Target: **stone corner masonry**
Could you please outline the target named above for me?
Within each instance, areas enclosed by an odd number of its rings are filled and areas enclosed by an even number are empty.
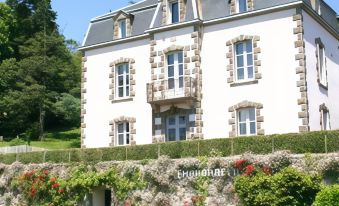
[[[304,37],[303,19],[302,15],[297,13],[293,16],[293,20],[296,24],[293,30],[293,32],[296,38],[296,40],[294,43],[296,51],[295,58],[296,62],[297,60],[298,65],[296,69],[296,73],[299,77],[299,79],[296,84],[299,89],[300,93],[300,97],[297,101],[298,105],[299,105],[301,110],[298,113],[298,117],[301,121],[301,125],[299,127],[299,132],[306,132],[310,131],[309,122],[309,110],[307,89],[306,72],[306,63],[305,46]]]
[[[86,75],[87,69],[88,68],[84,65],[87,61],[87,57],[83,57],[82,60],[81,78],[81,148],[86,148],[84,143],[85,139],[85,130],[86,126],[85,121],[85,117],[86,111],[85,106],[87,102],[85,95],[87,91],[86,92],[85,84],[87,81]]]

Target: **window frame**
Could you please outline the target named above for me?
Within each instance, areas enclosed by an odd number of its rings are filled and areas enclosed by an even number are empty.
[[[246,0],[236,0],[236,13],[241,13],[249,11],[248,10],[248,1]],[[245,4],[245,8],[247,8],[243,11],[240,10],[240,3],[243,1]]]
[[[116,146],[122,146],[131,145],[131,133],[130,122],[124,121],[125,122],[120,122],[116,123]],[[120,144],[119,139],[119,135],[123,135],[123,144]],[[121,132],[119,132],[119,125],[123,125],[123,131]]]
[[[130,98],[130,87],[131,89],[130,80],[130,67],[129,63],[120,63],[122,64],[118,64],[114,67],[116,67],[115,72],[116,76],[115,74],[115,99],[119,100],[120,99]],[[123,85],[119,85],[119,77],[122,77],[123,79]],[[119,67],[122,66],[123,66],[123,73],[121,74],[119,74]],[[122,90],[123,94],[121,98],[119,95],[119,89],[122,88],[124,89]]]
[[[318,73],[319,83],[324,86],[327,87],[328,83],[327,76],[327,72],[326,55],[326,51],[324,46],[321,42],[317,42],[316,46],[317,48],[317,59]]]
[[[127,36],[127,23],[126,19],[122,19],[118,21],[118,37],[121,38],[126,38]],[[121,24],[124,23],[124,25]]]
[[[255,72],[254,57],[254,53],[253,40],[251,39],[245,39],[245,40],[234,43],[234,64],[235,82],[246,82],[255,80]],[[243,68],[244,72],[244,77],[243,79],[239,79],[238,76],[238,70],[239,68]],[[243,65],[242,67],[238,67],[238,62],[237,57],[241,57],[239,56],[243,56]],[[243,49],[243,53],[239,54],[237,52],[237,45],[240,45],[238,44],[242,44]],[[248,70],[251,66],[252,68],[252,78],[248,78]],[[247,42],[250,42],[251,44],[251,52],[248,52],[247,49]],[[251,55],[252,61],[252,65],[248,65],[248,55]]]
[[[166,75],[167,85],[169,90],[173,89],[175,90],[184,88],[185,81],[184,80],[185,75],[184,72],[184,52],[182,51],[174,51],[166,54]],[[173,55],[173,64],[169,64],[169,62],[168,60],[170,55]],[[173,88],[169,88],[169,83],[170,79],[173,79],[173,83],[174,87]],[[173,67],[173,76],[169,77],[169,71],[170,67]],[[182,74],[180,74],[180,65],[182,69]],[[181,63],[180,60],[180,54],[181,56]]]
[[[321,118],[322,122],[321,126],[321,130],[325,131],[330,130],[331,130],[330,125],[330,114],[328,110],[322,109],[321,112]]]
[[[257,126],[257,119],[256,115],[257,109],[254,107],[245,107],[247,108],[242,108],[238,109],[236,113],[237,119],[237,135],[240,136],[253,136],[257,135],[258,131]],[[242,111],[246,111],[246,120],[241,122],[240,121],[240,112]],[[240,128],[240,124],[244,124],[245,122],[246,128],[246,134],[241,134]],[[251,123],[255,123],[255,133],[251,134]],[[251,120],[250,117],[250,110],[254,109],[254,120]]]
[[[168,3],[168,23],[171,24],[179,23],[180,21],[180,5],[179,0],[169,0]],[[178,16],[177,14],[178,21],[174,22],[173,19],[173,4],[177,4],[177,8],[178,12],[177,10]]]
[[[166,142],[185,141],[187,140],[187,134],[188,122],[187,124],[188,119],[187,115],[181,114],[175,114],[177,115],[173,115],[166,117],[166,139],[165,137]],[[175,140],[171,141],[169,139],[169,130],[171,129],[175,129]],[[181,139],[180,136],[180,129],[185,129],[185,135],[184,139]],[[170,118],[174,118],[175,119],[175,123],[174,125],[170,125],[170,121],[169,123]],[[180,118],[183,117],[184,117],[185,121],[184,123],[180,123]]]

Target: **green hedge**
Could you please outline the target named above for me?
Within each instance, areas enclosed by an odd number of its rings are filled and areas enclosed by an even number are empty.
[[[339,131],[321,131],[295,134],[287,134],[263,136],[240,137],[234,138],[213,139],[205,140],[185,141],[133,146],[95,149],[83,149],[61,150],[14,154],[0,154],[0,163],[9,164],[18,161],[26,164],[33,163],[38,163],[51,162],[55,163],[84,162],[93,163],[103,161],[109,161],[116,160],[120,161],[129,160],[155,159],[162,155],[166,155],[172,158],[178,158],[204,156],[208,156],[213,149],[226,156],[242,154],[245,152],[252,152],[256,154],[265,154],[281,150],[289,150],[293,153],[322,153],[339,152]]]

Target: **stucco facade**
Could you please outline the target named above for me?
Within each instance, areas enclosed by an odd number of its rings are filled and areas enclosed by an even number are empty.
[[[80,49],[83,53],[82,96],[82,147],[104,147],[124,145],[147,144],[157,142],[273,134],[311,131],[325,129],[339,129],[339,77],[338,26],[335,14],[324,2],[320,1],[323,11],[330,13],[320,15],[312,6],[313,1],[283,0],[275,5],[261,0],[248,0],[242,5],[237,1],[228,1],[215,0],[213,5],[207,4],[206,0],[168,1],[146,0],[126,8],[93,19],[83,45]],[[319,54],[316,39],[320,39],[324,48],[325,60],[322,69],[326,69],[327,87],[319,86],[317,62]],[[120,38],[117,33],[122,34],[121,21],[126,21],[126,36]],[[219,8],[225,6],[225,11]],[[238,10],[243,7],[245,11]]]

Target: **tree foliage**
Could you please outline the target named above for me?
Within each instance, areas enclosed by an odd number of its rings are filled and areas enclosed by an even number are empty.
[[[58,27],[56,23],[56,14],[51,8],[51,0],[7,0],[6,4],[0,3],[0,14],[5,17],[0,19],[0,92],[0,135],[7,137],[15,137],[22,134],[27,138],[42,138],[45,127],[48,128],[62,126],[78,126],[80,121],[80,75],[81,53],[75,52],[76,44],[73,40],[66,40],[58,31]],[[71,42],[73,50],[68,49]]]
[[[7,5],[3,3],[0,2],[0,50],[0,62],[4,59],[10,56],[13,52],[13,50],[10,44],[10,39],[12,30],[14,27],[16,22],[11,12],[11,8]]]

